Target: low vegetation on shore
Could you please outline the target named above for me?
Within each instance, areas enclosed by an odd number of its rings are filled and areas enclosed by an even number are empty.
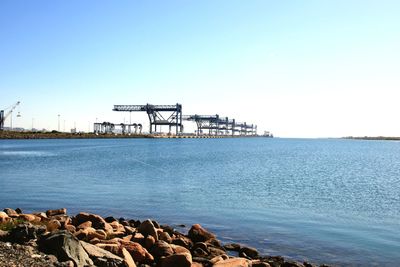
[[[186,235],[167,225],[161,225],[153,220],[140,221],[129,219],[108,217],[104,218],[98,215],[82,212],[72,217],[68,216],[65,208],[29,214],[24,213],[19,209],[6,208],[0,215],[0,266],[48,266],[71,267],[76,266],[123,267],[133,267],[137,266],[146,267],[206,267],[210,266],[221,267],[311,267],[315,265],[287,260],[279,256],[262,256],[256,249],[238,244],[222,244],[215,235],[198,224],[193,225]]]

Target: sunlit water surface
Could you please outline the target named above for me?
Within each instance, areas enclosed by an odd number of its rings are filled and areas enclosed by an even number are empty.
[[[397,266],[400,259],[400,143],[386,141],[321,140],[250,138],[228,139],[123,139],[53,140],[0,140],[0,207],[19,207],[28,212],[63,207],[67,207],[70,214],[83,211],[128,218],[153,218],[162,223],[191,225],[198,222],[213,231],[225,242],[237,242],[255,247],[265,254],[280,255],[299,260],[340,265],[377,266]]]

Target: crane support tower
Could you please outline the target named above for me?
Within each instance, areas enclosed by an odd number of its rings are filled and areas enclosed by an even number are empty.
[[[17,102],[11,106],[4,109],[5,110],[0,110],[0,131],[3,131],[4,129],[4,124],[6,119],[11,115],[14,110],[20,103],[20,101]],[[9,110],[6,114],[5,111],[9,109]],[[20,117],[20,114],[16,115],[19,117]],[[11,119],[12,121],[12,118]]]
[[[150,124],[150,133],[153,133],[153,127],[155,132],[157,132],[157,126],[169,126],[169,133],[171,133],[171,128],[175,126],[176,134],[183,133],[182,112],[182,105],[177,103],[176,105],[154,105],[150,104],[142,105],[114,105],[113,111],[126,112],[146,112],[148,116]]]
[[[208,135],[229,135],[236,136],[234,135],[245,136],[249,135],[253,136],[257,135],[257,125],[250,124],[238,122],[234,119],[230,119],[227,117],[220,117],[218,114],[214,115],[199,115],[186,115],[182,118],[187,121],[192,121],[196,123],[197,127],[197,135],[207,134],[203,132],[208,129]]]

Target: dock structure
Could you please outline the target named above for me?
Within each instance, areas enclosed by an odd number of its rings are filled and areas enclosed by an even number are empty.
[[[177,103],[176,105],[154,105],[150,104],[142,105],[114,105],[113,111],[126,112],[146,112],[148,116],[150,125],[150,134],[153,133],[153,127],[155,132],[157,132],[157,126],[165,126],[169,126],[169,133],[171,133],[172,127],[175,127],[175,131],[177,135],[183,133],[182,112],[182,105]]]
[[[245,136],[257,136],[257,125],[252,124],[248,124],[245,122],[238,122],[234,119],[217,115],[219,114],[211,115],[182,115],[182,105],[177,103],[176,105],[154,105],[150,104],[142,105],[114,105],[113,111],[122,112],[146,112],[148,116],[150,127],[149,131],[150,135],[155,134],[161,134],[161,126],[168,126],[169,130],[168,135],[171,136],[171,131],[174,126],[176,136],[183,135],[183,121],[188,121],[195,122],[197,127],[196,136]],[[157,126],[159,126],[159,132],[157,132]]]
[[[100,123],[94,123],[94,127],[93,127],[95,135],[96,134],[108,134],[115,133],[115,131],[120,130],[122,134],[141,134],[142,130],[142,124],[138,124],[136,123],[130,124],[120,123],[116,124],[109,122],[104,122]],[[134,127],[134,132],[132,131],[133,129]]]
[[[182,119],[195,122],[197,126],[197,132],[196,130],[197,135],[205,134],[204,130],[208,131],[208,135],[233,135],[231,136],[238,135],[242,136],[251,135],[257,135],[257,126],[252,124],[250,125],[246,124],[246,122],[242,123],[240,122],[236,122],[235,119],[230,119],[227,117],[220,117],[218,114],[214,115],[200,115],[194,114],[196,115],[185,115]]]

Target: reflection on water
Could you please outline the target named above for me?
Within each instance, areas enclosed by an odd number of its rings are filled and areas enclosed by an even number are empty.
[[[340,265],[396,265],[399,260],[400,242],[399,226],[400,212],[400,143],[375,141],[244,138],[228,139],[141,139],[43,140],[0,140],[0,202],[2,206],[34,211],[53,208],[67,207],[72,214],[84,210],[98,213],[105,216],[110,215],[143,219],[150,217],[165,223],[190,225],[194,223],[201,223],[216,233],[224,241],[239,242],[257,247],[261,252],[323,263],[334,263]]]

